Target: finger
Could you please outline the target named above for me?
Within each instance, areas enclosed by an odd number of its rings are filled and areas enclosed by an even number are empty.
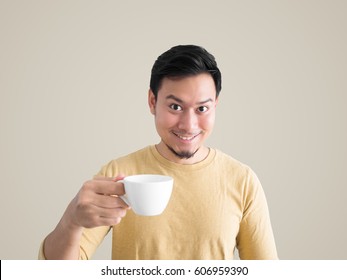
[[[123,218],[117,217],[108,218],[104,217],[100,217],[99,220],[98,226],[114,226],[120,223],[122,219]]]
[[[125,175],[121,174],[111,179],[115,182],[116,182],[120,180],[123,180],[125,177]]]
[[[84,186],[87,190],[91,190],[95,193],[99,194],[112,195],[124,195],[125,192],[123,183],[121,182],[115,182],[110,178],[105,178],[103,179],[99,178],[93,180],[87,181],[84,185]]]
[[[109,219],[116,218],[122,218],[126,216],[127,210],[122,208],[107,209],[103,208],[102,209],[98,209],[98,214],[100,218],[111,218]]]
[[[109,226],[118,224],[121,220],[126,215],[127,211],[127,210],[121,208],[111,209],[101,209],[95,206],[92,206],[89,211],[91,215],[86,219],[84,219],[83,226],[87,228],[91,228],[99,226]]]
[[[106,177],[99,175],[94,176],[93,179],[95,180],[108,181],[112,181],[116,182],[120,180],[124,179],[125,175],[121,174],[120,174],[115,177]]]
[[[127,212],[125,209],[119,208],[118,209],[108,210],[99,213],[100,215],[98,218],[98,220],[101,225],[105,225],[110,226],[115,225],[121,222],[121,219],[124,218]]]
[[[93,202],[91,203],[94,205],[101,208],[106,208],[110,209],[119,208],[129,209],[130,208],[122,199],[117,196],[113,196],[100,194],[95,197]]]

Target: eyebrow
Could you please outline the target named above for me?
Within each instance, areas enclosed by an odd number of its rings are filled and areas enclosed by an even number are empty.
[[[168,95],[166,98],[166,100],[172,99],[179,103],[182,103],[180,104],[184,103],[184,101],[177,97],[171,94],[172,95]],[[209,102],[213,102],[214,101],[210,98],[204,101],[197,102],[196,104],[199,105],[205,104]]]

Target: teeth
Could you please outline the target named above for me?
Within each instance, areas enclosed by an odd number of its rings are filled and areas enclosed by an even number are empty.
[[[190,140],[194,138],[195,137],[188,137],[180,136],[178,137],[184,140]]]
[[[176,137],[177,135],[180,139],[188,141],[191,140],[196,137],[196,135],[192,136],[189,137],[176,134]]]

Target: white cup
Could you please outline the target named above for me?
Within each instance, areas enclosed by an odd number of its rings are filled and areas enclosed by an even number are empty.
[[[173,185],[173,178],[168,176],[160,175],[140,174],[142,175],[136,175],[128,176],[121,180],[124,184],[125,191],[125,195],[119,197],[129,205],[136,214],[144,216],[151,216],[160,215],[165,209],[168,203],[171,196]]]

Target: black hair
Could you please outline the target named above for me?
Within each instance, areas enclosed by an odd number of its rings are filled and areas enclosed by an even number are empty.
[[[216,96],[217,98],[221,90],[221,73],[217,66],[214,56],[207,51],[202,47],[194,45],[179,45],[174,47],[173,47],[158,57],[152,68],[150,82],[150,87],[157,100],[157,95],[161,85],[162,80],[166,77],[169,78],[181,78],[208,72],[212,77],[214,81],[216,89]]]

